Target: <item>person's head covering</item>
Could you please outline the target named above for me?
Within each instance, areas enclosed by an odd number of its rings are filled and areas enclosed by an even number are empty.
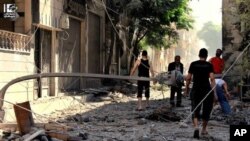
[[[203,58],[207,58],[208,54],[208,53],[207,49],[203,48],[201,49],[200,49],[199,53],[199,57]]]

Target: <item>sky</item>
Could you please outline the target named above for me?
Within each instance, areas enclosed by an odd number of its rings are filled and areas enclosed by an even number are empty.
[[[191,0],[190,3],[190,8],[192,8],[192,16],[194,17],[195,21],[194,28],[195,28],[197,32],[202,29],[203,25],[208,22],[211,22],[216,25],[222,25],[222,0]],[[206,47],[204,48],[209,48],[203,40],[198,40],[198,46],[201,48]],[[215,53],[213,52],[209,52],[209,54],[208,58],[212,56],[214,56]],[[222,48],[222,43],[221,46],[218,47],[218,46],[214,48]],[[222,34],[221,35],[222,37]]]
[[[189,4],[189,6],[192,10],[192,17],[194,18],[195,22],[193,25],[193,31],[192,29],[186,32],[185,31],[185,36],[190,44],[181,44],[192,48],[187,51],[187,50],[177,50],[176,53],[178,54],[182,54],[184,53],[181,51],[187,52],[183,54],[188,54],[190,55],[184,56],[187,58],[182,59],[182,63],[186,64],[185,69],[187,70],[191,62],[199,59],[198,54],[200,48],[207,48],[208,50],[208,58],[206,59],[209,59],[215,55],[215,50],[218,48],[222,48],[222,39],[218,38],[220,44],[221,41],[221,44],[217,45],[214,47],[208,47],[205,41],[204,40],[199,38],[198,33],[203,29],[204,31],[203,25],[206,23],[211,22],[215,25],[219,25],[222,29],[222,0],[191,0]],[[214,38],[209,38],[214,41]],[[222,33],[220,33],[221,35],[222,37]]]

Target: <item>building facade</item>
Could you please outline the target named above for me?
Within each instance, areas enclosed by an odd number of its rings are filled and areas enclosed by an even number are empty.
[[[0,4],[2,14],[0,22],[0,51],[1,59],[0,72],[2,77],[0,85],[2,87],[11,80],[21,76],[33,74],[58,72],[65,73],[103,73],[105,61],[105,50],[104,46],[105,38],[105,12],[104,8],[105,4],[100,0],[84,1],[86,0],[3,0]],[[57,96],[61,93],[75,91],[79,91],[84,88],[88,87],[92,87],[100,85],[100,80],[87,78],[75,78],[65,77],[63,78],[41,78],[34,80],[29,80],[18,83],[10,87],[5,95],[5,99],[15,101],[32,100],[40,97],[53,96]],[[5,9],[6,6],[14,5],[16,8],[16,18],[8,18],[4,17]]]

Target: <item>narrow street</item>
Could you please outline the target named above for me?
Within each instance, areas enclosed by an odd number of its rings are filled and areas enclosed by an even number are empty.
[[[67,129],[64,133],[74,137],[79,137],[83,140],[96,141],[172,141],[170,140],[177,141],[197,140],[193,138],[193,131],[194,131],[190,117],[190,101],[188,97],[183,97],[183,103],[184,107],[177,107],[171,108],[169,105],[169,90],[166,86],[162,92],[159,86],[153,86],[151,90],[150,107],[142,111],[136,111],[137,100],[135,91],[136,87],[131,86],[127,87],[121,86],[123,87],[116,86],[115,89],[107,88],[107,92],[102,89],[89,89],[82,93],[76,93],[72,96],[74,100],[68,102],[73,104],[69,108],[61,110],[57,110],[47,115],[49,118],[40,118],[42,117],[35,118],[35,123],[40,123],[40,121],[63,127],[67,127]],[[230,102],[233,111],[232,115],[224,116],[221,111],[220,106],[216,105],[213,110],[211,119],[208,126],[209,135],[201,136],[199,140],[210,141],[229,141],[229,124],[250,124],[246,119],[250,119],[250,114],[247,110],[250,105],[249,103],[241,103],[237,97],[234,97]],[[11,136],[16,138],[21,138],[21,136]],[[116,91],[122,89],[124,93]],[[85,92],[85,98],[81,97]],[[7,139],[10,136],[6,136]],[[185,120],[188,122],[183,122]]]
[[[179,121],[175,121],[179,118],[182,120],[186,119],[190,112],[190,100],[187,98],[183,98],[183,103],[184,107],[176,108],[171,108],[169,105],[169,91],[167,90],[163,91],[165,99],[163,98],[162,91],[155,90],[151,90],[150,108],[140,111],[136,111],[137,98],[135,94],[129,95],[118,93],[111,93],[105,96],[95,97],[95,102],[84,102],[78,105],[80,107],[73,107],[66,110],[54,113],[55,117],[62,116],[67,114],[71,115],[74,113],[78,113],[73,116],[63,116],[67,119],[58,119],[59,123],[67,124],[74,129],[68,133],[74,135],[78,135],[79,132],[88,134],[87,140],[92,141],[116,141],[114,140],[123,141],[156,141],[175,140],[182,141],[193,140],[193,129],[191,119],[188,119],[186,124]],[[213,118],[209,124],[209,136],[201,136],[201,140],[206,140],[225,141],[229,140],[229,126],[218,112],[214,112],[213,116],[217,117],[220,116],[220,120]],[[86,112],[79,113],[79,111],[86,111]],[[155,117],[154,119],[150,119],[150,117]],[[54,117],[51,114],[50,117]]]
[[[0,141],[79,141],[83,140],[92,141],[191,141],[195,140],[208,141],[242,141],[250,136],[250,20],[250,1],[242,0],[214,0],[208,1],[192,0],[34,0],[1,0],[0,5],[0,133]],[[196,111],[193,124],[192,116],[201,103],[205,114],[200,115]],[[204,97],[205,93],[210,93],[210,86],[213,87],[215,98],[208,94]],[[183,95],[192,95],[192,108],[190,97]],[[174,92],[175,98],[179,102],[173,102]],[[150,89],[149,106],[147,103]],[[200,120],[198,125],[196,120]],[[242,134],[238,135],[239,130]]]

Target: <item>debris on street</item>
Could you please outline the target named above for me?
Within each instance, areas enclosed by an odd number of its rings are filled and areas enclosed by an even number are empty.
[[[113,88],[83,90],[83,92],[71,94],[73,96],[78,103],[73,105],[69,108],[52,112],[46,122],[41,123],[38,118],[34,118],[34,127],[33,125],[28,133],[22,133],[18,128],[18,124],[14,125],[9,125],[2,123],[0,131],[2,140],[13,140],[36,141],[45,141],[49,140],[56,141],[77,141],[81,140],[96,141],[132,141],[136,140],[141,141],[148,141],[193,140],[193,129],[191,119],[186,119],[191,114],[190,105],[190,101],[188,97],[183,97],[183,103],[184,107],[171,107],[169,104],[169,92],[167,87],[164,92],[157,89],[151,89],[150,107],[146,108],[141,111],[136,111],[137,98],[136,97],[136,90],[133,86],[125,85]],[[238,96],[229,101],[233,111],[232,115],[223,115],[219,105],[215,106],[212,113],[211,120],[209,123],[208,135],[201,136],[200,140],[226,141],[229,140],[229,124],[249,124],[250,114],[248,108],[250,107],[250,103],[244,103],[238,100]],[[80,99],[78,98],[84,95],[91,98]],[[127,93],[120,93],[121,88],[123,92],[128,91]],[[27,120],[32,120],[31,118]]]

